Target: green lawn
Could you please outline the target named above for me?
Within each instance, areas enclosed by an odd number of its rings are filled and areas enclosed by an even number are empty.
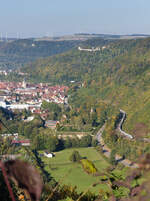
[[[57,181],[61,181],[62,184],[66,184],[74,186],[77,186],[77,189],[79,192],[88,189],[92,184],[97,182],[99,181],[99,177],[98,176],[96,177],[89,175],[83,171],[81,164],[77,163],[73,163],[69,161],[69,157],[73,151],[74,150],[80,151],[79,152],[82,157],[86,157],[93,162],[100,173],[103,173],[105,170],[109,165],[100,155],[94,148],[75,148],[73,149],[68,149],[58,152],[54,153],[56,154],[54,158],[49,158],[43,157],[42,159],[45,163],[46,164],[46,168],[50,173]],[[106,190],[107,186],[104,184],[100,184],[95,187],[89,189],[93,192],[98,193],[99,190],[105,188]]]

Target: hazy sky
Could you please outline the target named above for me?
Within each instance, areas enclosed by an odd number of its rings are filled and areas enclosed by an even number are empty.
[[[103,33],[122,34],[126,34],[141,33],[150,34],[150,0],[0,0],[0,32],[5,36],[7,31],[9,37],[13,36],[17,37],[17,31],[21,37],[42,36],[47,35],[51,36],[67,34],[83,32],[90,33]]]

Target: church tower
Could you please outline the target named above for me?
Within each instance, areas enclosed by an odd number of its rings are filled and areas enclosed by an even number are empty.
[[[26,80],[23,80],[22,85],[23,88],[26,88],[27,86],[26,82],[24,81]]]

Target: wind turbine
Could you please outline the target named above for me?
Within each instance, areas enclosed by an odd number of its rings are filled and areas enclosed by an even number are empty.
[[[19,40],[19,32],[17,32],[17,40]]]
[[[6,41],[7,43],[8,36],[7,31],[6,34]]]
[[[3,40],[2,35],[2,31],[1,34],[1,43]]]

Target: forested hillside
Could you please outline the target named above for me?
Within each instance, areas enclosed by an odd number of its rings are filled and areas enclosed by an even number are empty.
[[[149,58],[150,50],[150,39],[143,40],[139,40],[135,41],[135,44],[132,48],[128,47],[128,51],[112,59],[100,66],[96,68],[96,74],[95,72],[91,75],[85,81],[84,87],[78,90],[74,96],[79,103],[80,98],[88,100],[88,96],[95,98],[97,100],[102,100],[107,103],[109,103],[119,109],[122,108],[127,112],[127,118],[124,125],[124,129],[130,133],[134,134],[139,137],[149,136],[150,126],[149,128],[150,119],[149,108],[150,102],[149,98],[150,86],[150,62]]]
[[[45,59],[38,60],[25,68],[24,71],[28,72],[30,76],[29,79],[36,81],[47,81],[57,83],[75,81],[75,85],[79,86],[78,82],[81,84],[80,87],[75,87],[76,89],[72,91],[70,99],[71,102],[76,105],[81,105],[85,102],[87,103],[90,96],[90,101],[93,100],[93,104],[100,100],[115,106],[117,109],[122,108],[127,112],[127,118],[124,125],[126,130],[131,133],[143,136],[148,136],[150,129],[150,117],[149,108],[150,102],[149,98],[150,74],[150,61],[149,57],[150,51],[150,38],[145,39],[104,41],[95,39],[87,41],[83,44],[83,47],[97,46],[102,47],[105,45],[105,49],[101,49],[100,51],[92,52],[80,51],[76,49],[70,51],[56,56],[49,57]]]
[[[133,40],[129,42],[130,41],[115,41],[99,39],[93,39],[88,41],[87,41],[80,44],[81,46],[85,48],[96,47],[101,47],[100,51],[90,52],[84,51],[80,51],[76,48],[72,49],[72,50],[65,53],[54,56],[48,57],[44,59],[40,59],[24,67],[22,70],[26,72],[30,75],[29,79],[35,81],[45,81],[61,83],[64,82],[70,82],[71,80],[78,81],[83,81],[87,76],[91,77],[91,72],[92,74],[96,73],[96,75],[98,70],[103,71],[104,64],[118,56],[123,54],[133,47],[135,45],[136,41]],[[105,49],[101,48],[105,47]]]

